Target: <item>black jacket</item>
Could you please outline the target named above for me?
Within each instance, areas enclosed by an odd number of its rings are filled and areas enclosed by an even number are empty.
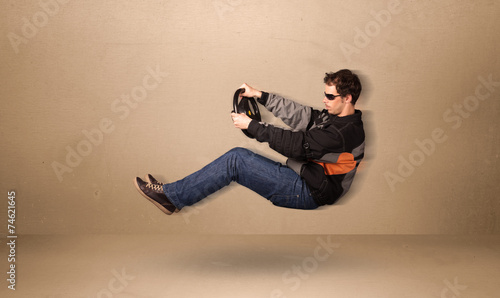
[[[364,134],[363,123],[361,119],[362,113],[357,109],[353,115],[342,117],[329,114],[326,110],[319,111],[310,107],[304,106],[275,94],[263,93],[262,98],[258,101],[277,117],[283,120],[291,129],[285,129],[253,120],[248,127],[248,132],[254,136],[259,142],[268,142],[271,148],[288,157],[287,166],[293,169],[305,180],[311,191],[313,198],[318,205],[333,204],[349,190],[358,166],[364,155]]]

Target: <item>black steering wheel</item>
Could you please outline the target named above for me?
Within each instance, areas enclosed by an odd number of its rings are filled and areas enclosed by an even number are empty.
[[[256,100],[252,97],[243,97],[239,95],[245,92],[245,88],[239,88],[235,93],[233,99],[233,113],[239,113],[237,114],[244,113],[249,117],[254,120],[261,121],[261,116]],[[242,131],[246,136],[250,138],[255,138],[247,131],[249,130],[242,129]]]

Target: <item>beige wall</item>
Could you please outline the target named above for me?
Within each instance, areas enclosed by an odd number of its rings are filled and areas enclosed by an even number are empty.
[[[248,1],[244,0],[172,1],[2,1],[1,23],[1,166],[2,210],[7,206],[7,191],[16,190],[18,234],[95,233],[329,233],[336,234],[449,233],[500,233],[499,138],[500,84],[484,84],[489,80],[500,82],[498,1]],[[232,93],[242,82],[321,108],[324,72],[351,67],[361,74],[365,89],[357,107],[364,111],[367,139],[366,158],[350,192],[338,205],[311,211],[281,209],[239,185],[232,185],[199,204],[169,218],[147,202],[136,192],[131,179],[149,172],[167,181],[174,181],[198,169],[236,145],[248,148],[282,162],[284,158],[233,128],[229,115]],[[88,156],[68,158],[68,147]],[[133,99],[133,108],[120,101],[123,95]],[[3,210],[0,219],[5,223],[7,212]],[[52,166],[59,165],[59,178]]]

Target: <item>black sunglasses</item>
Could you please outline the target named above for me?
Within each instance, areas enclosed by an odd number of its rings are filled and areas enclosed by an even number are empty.
[[[337,95],[329,94],[325,92],[324,93],[325,97],[329,100],[333,100],[337,97],[341,96],[342,95]]]

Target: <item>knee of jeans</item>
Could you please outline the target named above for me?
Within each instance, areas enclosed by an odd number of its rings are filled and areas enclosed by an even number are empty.
[[[250,155],[252,152],[249,150],[245,148],[240,147],[236,147],[232,149],[226,154],[232,154],[241,156]]]

